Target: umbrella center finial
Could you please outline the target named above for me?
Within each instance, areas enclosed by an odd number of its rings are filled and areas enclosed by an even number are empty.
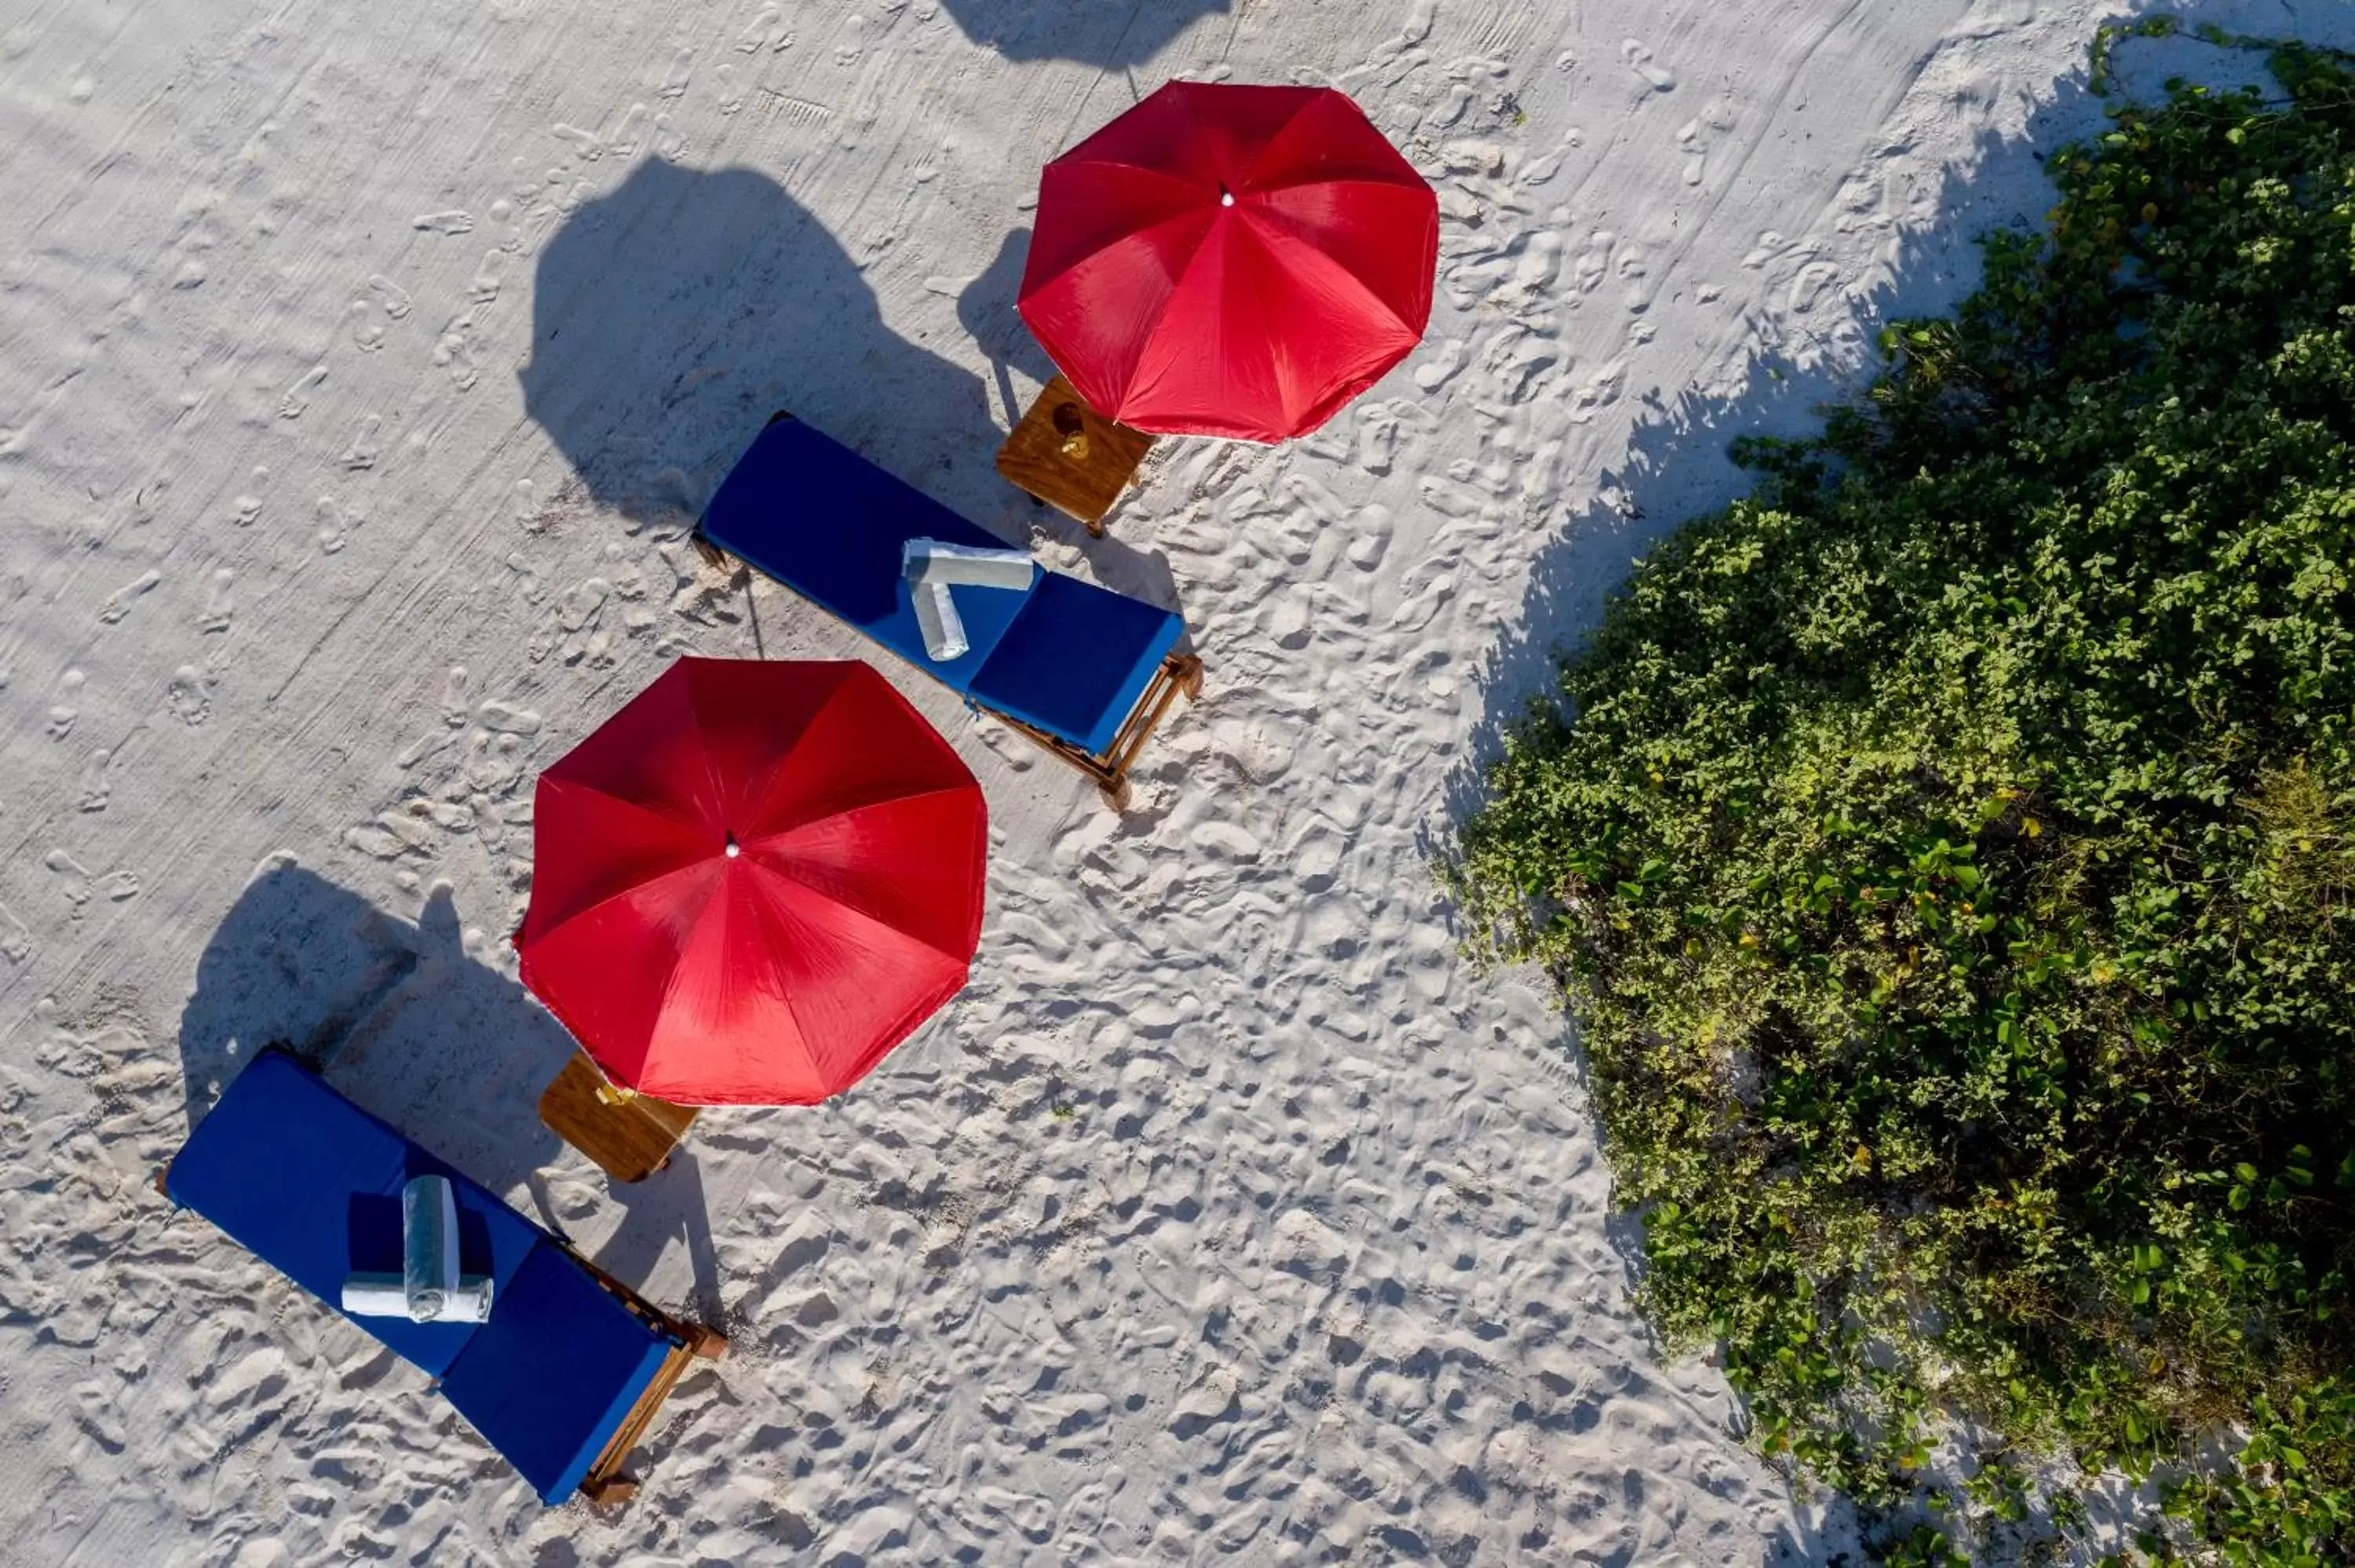
[[[1221,207],[1231,207],[1235,203],[1235,196],[1231,190],[1221,184],[1220,197]]]
[[[730,831],[726,836],[724,849],[724,853],[727,857],[732,859],[739,857],[741,853],[741,846],[734,833]]]

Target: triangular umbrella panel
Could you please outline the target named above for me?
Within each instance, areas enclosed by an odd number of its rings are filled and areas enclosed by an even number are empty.
[[[1038,219],[1018,304],[1026,323],[1082,398],[1103,415],[1145,431],[1278,441],[1312,431],[1412,351],[1428,324],[1437,252],[1436,194],[1346,95],[1331,89],[1171,82],[1045,168]]]
[[[533,893],[518,940],[522,978],[615,1082],[678,1105],[815,1103],[853,1084],[964,984],[982,921],[987,813],[977,782],[946,742],[879,674],[862,663],[744,662],[684,658],[543,775],[536,790]]]

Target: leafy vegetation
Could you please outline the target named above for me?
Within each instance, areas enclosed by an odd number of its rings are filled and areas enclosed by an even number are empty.
[[[2355,1561],[2355,78],[2339,56],[2286,48],[2271,56],[2285,98],[2171,86],[2164,102],[2114,108],[2107,132],[2050,161],[2061,194],[2046,231],[1988,238],[1984,284],[1952,320],[1905,322],[1885,334],[1886,374],[1811,442],[1747,447],[1753,494],[1681,530],[1636,573],[1546,705],[1515,733],[1447,870],[1483,958],[1548,965],[1578,1012],[1620,1197],[1646,1216],[1646,1304],[1674,1345],[1718,1344],[1764,1449],[1908,1521],[1888,1559],[1926,1563],[2031,1518],[2065,1531],[2080,1514],[2034,1478],[2039,1455],[2172,1480],[2138,1555],[2254,1565]],[[1968,1482],[1924,1491],[1934,1443],[1971,1434]]]

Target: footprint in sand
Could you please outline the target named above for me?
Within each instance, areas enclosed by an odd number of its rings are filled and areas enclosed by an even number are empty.
[[[111,796],[110,770],[112,758],[110,750],[101,748],[91,753],[84,767],[81,777],[79,810],[86,814],[106,810]]]
[[[95,878],[67,852],[57,848],[45,858],[45,866],[62,879],[62,889],[70,909],[70,918],[79,920],[93,894],[117,903],[137,896],[140,883],[134,873],[118,870]]]
[[[648,115],[647,107],[642,103],[632,103],[622,114],[617,122],[600,134],[609,154],[620,160],[627,160],[634,156],[640,149]]]
[[[1387,475],[1393,466],[1399,435],[1399,421],[1384,405],[1361,408],[1358,418],[1354,460],[1362,471],[1378,477]]]
[[[1623,388],[1627,366],[1623,359],[1615,359],[1606,363],[1593,372],[1572,397],[1572,422],[1582,424],[1593,419],[1595,411],[1617,401]]]
[[[469,673],[464,664],[453,664],[446,674],[441,714],[444,726],[452,729],[463,729],[468,722],[469,709],[465,694]]]
[[[236,497],[231,503],[233,523],[240,527],[250,526],[258,518],[264,503],[255,493],[243,493]],[[257,491],[266,484],[271,471],[266,466],[257,466],[251,472],[251,482]]]
[[[1363,571],[1372,571],[1378,567],[1387,551],[1393,531],[1393,524],[1389,509],[1378,503],[1368,503],[1360,511],[1355,523],[1350,541],[1345,549],[1345,554],[1353,566]]]
[[[1690,186],[1700,184],[1705,175],[1706,159],[1714,138],[1711,133],[1730,131],[1735,123],[1731,106],[1723,97],[1714,97],[1705,103],[1700,115],[1681,127],[1677,133],[1677,140],[1688,154],[1683,175],[1684,183]]]
[[[1629,38],[1623,41],[1621,51],[1623,60],[1654,91],[1666,92],[1673,90],[1677,79],[1670,71],[1654,63],[1654,57],[1651,49],[1640,40]]]
[[[175,714],[183,723],[192,727],[201,726],[209,715],[210,706],[203,673],[196,666],[184,664],[176,670],[167,686],[167,702]]]
[[[602,160],[607,149],[602,137],[595,132],[563,122],[559,122],[550,127],[550,133],[571,147],[576,159],[585,164]]]
[[[763,5],[755,18],[740,36],[734,47],[738,53],[756,54],[768,47],[780,21],[780,12],[775,5]]]
[[[223,567],[215,570],[206,607],[197,620],[200,632],[207,634],[226,633],[230,628],[234,613],[233,585],[235,573],[230,568]]]
[[[1541,231],[1531,235],[1512,280],[1511,287],[1520,298],[1535,302],[1550,291],[1561,269],[1563,244],[1559,234]]]
[[[78,696],[86,680],[79,670],[68,670],[60,679],[58,701],[48,710],[46,732],[52,740],[62,740],[69,734],[79,715]]]
[[[390,320],[399,321],[407,317],[412,310],[412,301],[408,292],[385,276],[379,274],[369,277],[368,288],[377,297],[384,314]]]
[[[452,236],[471,232],[474,226],[474,220],[471,214],[462,209],[451,209],[418,216],[412,219],[413,227],[420,230]]]
[[[525,604],[537,604],[543,595],[544,589],[538,573],[520,553],[511,553],[505,563],[518,579],[512,588],[518,600]]]
[[[308,408],[313,395],[327,376],[327,368],[323,365],[313,367],[282,395],[278,411],[280,418],[292,420],[300,418]]]
[[[1446,339],[1437,344],[1432,357],[1415,369],[1413,374],[1417,387],[1426,393],[1437,391],[1462,370],[1467,359],[1467,345],[1462,339]]]
[[[405,771],[411,769],[429,758],[446,750],[457,744],[461,736],[456,731],[444,729],[429,733],[402,749],[394,758],[396,767]]]
[[[380,449],[381,416],[371,414],[364,417],[358,429],[346,450],[338,460],[344,469],[355,471],[371,469],[376,465]]]
[[[366,300],[355,300],[347,306],[346,314],[351,323],[351,335],[357,346],[364,352],[373,352],[382,347],[386,334],[385,328],[375,320],[376,309]]]
[[[465,334],[474,324],[471,315],[461,315],[453,321],[439,338],[430,355],[432,365],[447,369],[454,385],[462,392],[471,390],[479,379],[480,370]]]
[[[1611,252],[1617,240],[1616,234],[1608,230],[1598,230],[1591,238],[1588,248],[1572,265],[1572,287],[1580,294],[1592,293],[1609,273]]]
[[[126,618],[136,600],[155,588],[161,581],[160,573],[151,570],[109,595],[100,607],[97,617],[102,624],[112,625],[119,623]]]
[[[469,297],[476,303],[487,304],[496,301],[504,284],[506,272],[513,262],[513,254],[504,249],[493,249],[485,252],[481,265],[469,285]]]
[[[542,716],[533,711],[496,701],[488,701],[481,705],[476,713],[477,721],[485,728],[494,732],[526,736],[536,735],[542,726]]]
[[[6,905],[0,903],[0,959],[5,959],[12,965],[21,965],[30,957],[34,945],[29,929]]]
[[[1840,270],[1831,262],[1818,260],[1808,263],[1801,268],[1793,279],[1786,295],[1787,307],[1795,313],[1804,313],[1814,309],[1827,289],[1836,281]]]

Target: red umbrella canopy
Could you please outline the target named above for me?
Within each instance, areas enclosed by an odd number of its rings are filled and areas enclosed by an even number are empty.
[[[853,1084],[964,984],[982,919],[987,812],[977,781],[941,736],[873,669],[857,662],[769,662],[684,658],[541,776],[536,791],[534,889],[518,941],[522,978],[614,1080],[678,1104],[813,1104]]]
[[[1437,245],[1436,195],[1347,96],[1329,89],[1172,82],[1047,166],[1018,305],[1025,321],[1082,397],[1101,412],[1145,430],[1278,440],[1312,431],[1407,355],[1421,339],[1431,308]]]

